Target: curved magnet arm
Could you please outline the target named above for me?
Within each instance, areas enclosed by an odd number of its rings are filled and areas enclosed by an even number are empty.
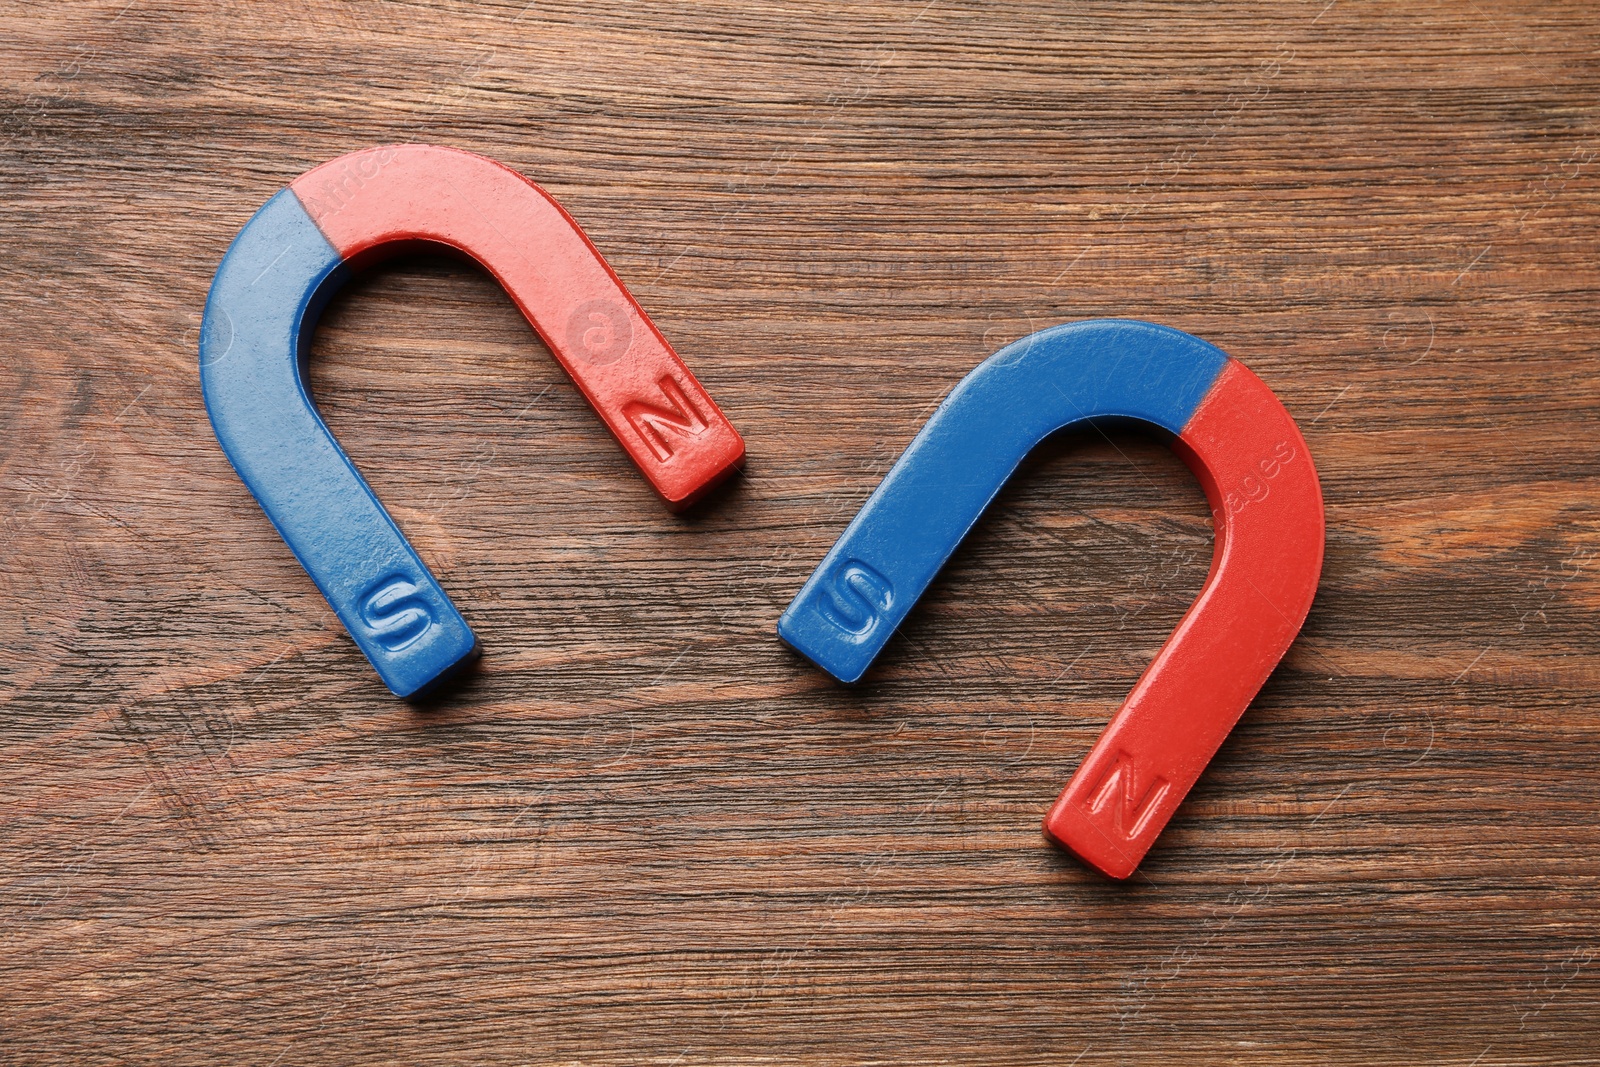
[[[504,167],[471,154],[422,146],[400,146],[354,154],[316,169],[271,199],[241,230],[218,269],[206,305],[200,345],[202,387],[211,423],[230,461],[387,685],[396,695],[410,696],[472,657],[478,644],[468,625],[338,445],[315,409],[304,380],[303,358],[316,317],[355,263],[418,241],[450,245],[481,261],[499,278],[657,491],[674,508],[686,505],[736,468],[744,443],[568,216],[541,191]]]
[[[349,272],[288,190],[270,199],[242,230],[219,267],[207,301],[200,344],[202,388],[212,425],[233,466],[387,685],[397,695],[410,695],[474,655],[477,641],[465,621],[335,441],[310,400],[301,371],[300,352],[319,311]]]
[[[1027,454],[1049,434],[1075,423],[1098,418],[1125,417],[1147,421],[1176,435],[1229,359],[1223,352],[1192,336],[1156,324],[1096,320],[1059,326],[1028,336],[999,351],[967,375],[936,410],[801,589],[778,623],[779,635],[841,681],[852,684],[862,676],[931,581]]]
[[[985,508],[1030,450],[1053,431],[1088,419],[1136,418],[1177,436],[1173,444],[1205,486],[1217,528],[1212,570],[1200,594],[1081,766],[1046,820],[1048,834],[1109,876],[1128,877],[1290,644],[1310,608],[1322,564],[1323,516],[1320,488],[1305,443],[1287,411],[1258,377],[1214,347],[1186,333],[1146,323],[1112,320],[1069,324],[1042,331],[1003,349],[968,375],[939,407],[808,580],[779,621],[779,635],[842,681],[857,681]]]
[[[297,178],[290,186],[316,225],[345,260],[359,266],[391,252],[422,243],[449,246],[476,260],[499,281],[646,478],[674,511],[686,507],[735,470],[745,453],[742,439],[574,221],[548,194],[518,173],[492,160],[454,149],[425,145],[400,145],[366,150],[330,161]]]

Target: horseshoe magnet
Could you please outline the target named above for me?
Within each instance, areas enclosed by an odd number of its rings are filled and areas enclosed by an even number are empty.
[[[311,170],[269,200],[239,232],[217,270],[206,304],[200,344],[201,382],[211,424],[231,463],[389,688],[398,696],[412,695],[471,657],[478,646],[471,630],[327,429],[311,401],[303,370],[310,333],[323,306],[354,269],[419,244],[452,248],[477,261],[500,282],[649,482],[674,510],[685,507],[734,470],[745,452],[741,438],[575,223],[548,194],[515,172],[481,156],[437,146],[399,145],[352,153]]]
[[[1324,548],[1324,515],[1319,483],[1307,446],[1288,412],[1259,377],[1215,347],[1179,330],[1137,321],[1103,320],[1060,325],[1023,338],[993,355],[960,382],[917,435],[789,605],[777,626],[781,637],[844,683],[859,679],[939,570],[1028,452],[1053,431],[1090,420],[1132,418],[1175,436],[1171,445],[1199,477],[1211,505],[1216,531],[1213,563],[1203,589],[1082,763],[1044,821],[1047,835],[1111,878],[1129,877],[1296,636],[1316,593]]]

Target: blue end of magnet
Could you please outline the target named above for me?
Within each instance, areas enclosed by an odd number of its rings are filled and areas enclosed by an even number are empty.
[[[333,438],[312,404],[302,373],[302,350],[325,303],[346,277],[340,258],[289,189],[269,200],[239,233],[217,270],[206,305],[200,347],[202,388],[211,423],[229,460],[388,687],[398,696],[411,696],[474,656],[478,646],[472,631]]]
[[[1221,350],[1180,330],[1132,320],[1096,320],[1055,326],[1018,340],[984,361],[958,384],[911,443],[784,612],[777,625],[780,637],[844,683],[859,680],[936,574],[1027,454],[1051,433],[1080,422],[1112,418],[1141,420],[1178,435],[1229,360]]]

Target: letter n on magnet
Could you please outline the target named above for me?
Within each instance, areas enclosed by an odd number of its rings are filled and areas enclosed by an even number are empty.
[[[1114,761],[1095,787],[1083,799],[1085,809],[1118,839],[1132,841],[1140,835],[1157,811],[1170,786],[1167,780],[1159,776],[1151,776],[1148,781],[1141,781],[1133,758],[1127,751],[1119,750]]]
[[[669,375],[661,378],[657,383],[666,403],[665,407],[638,401],[629,402],[624,408],[624,415],[658,461],[665,462],[671,459],[676,450],[677,439],[681,437],[698,437],[706,431],[707,423],[684,390],[674,378]]]

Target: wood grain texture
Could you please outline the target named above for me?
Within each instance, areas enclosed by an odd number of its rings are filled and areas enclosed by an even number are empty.
[[[1592,4],[1048,2],[493,4],[77,1],[0,5],[0,592],[0,1062],[24,1064],[945,1064],[1326,1063],[1574,1064],[1600,1061],[1600,199],[1600,18]],[[1301,422],[1323,478],[1330,524],[1324,586],[1303,634],[1131,883],[1114,886],[1043,844],[1038,820],[1204,579],[1212,537],[1200,489],[1163,445],[1134,434],[1053,439],[1029,462],[857,691],[837,687],[775,640],[775,617],[937,400],[987,353],[1034,328],[1107,314],[1163,321],[1216,342],[1265,378]],[[448,143],[500,159],[544,185],[580,222],[750,442],[747,475],[686,518],[667,515],[501,292],[480,271],[443,259],[405,260],[355,282],[330,308],[315,340],[313,387],[329,423],[484,640],[482,670],[425,709],[391,700],[222,457],[200,405],[195,337],[212,270],[254,208],[310,165],[397,139]]]

